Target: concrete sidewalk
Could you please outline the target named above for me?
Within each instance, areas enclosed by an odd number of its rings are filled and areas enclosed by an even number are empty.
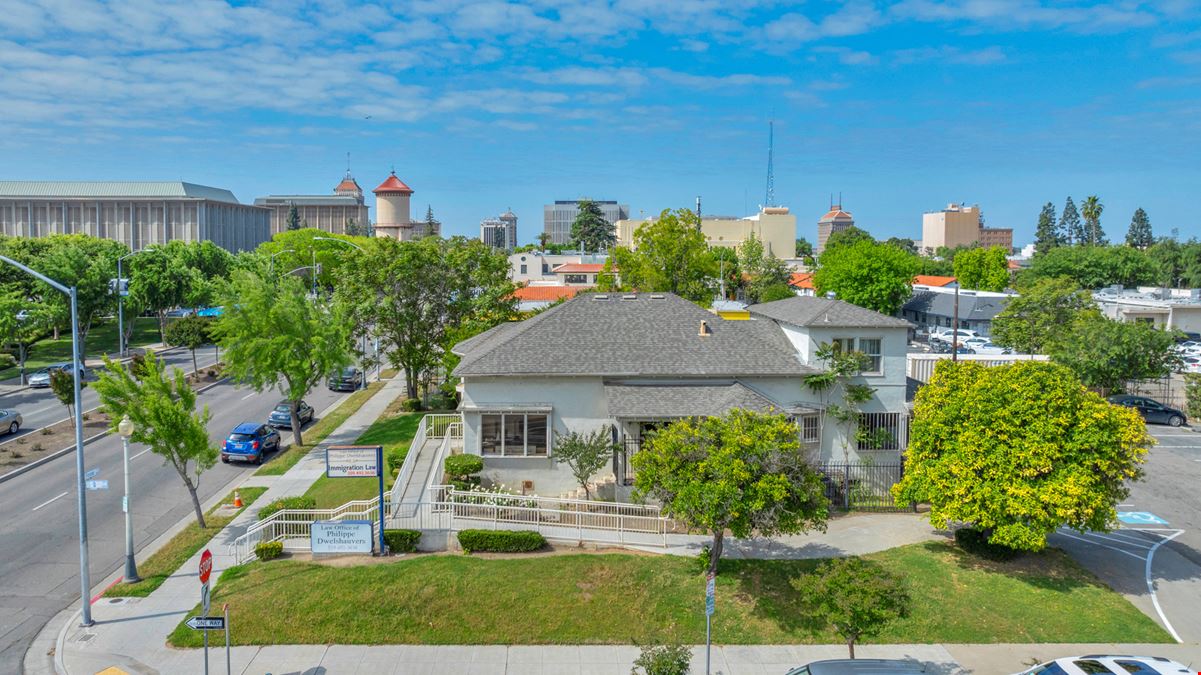
[[[108,666],[92,669],[94,663],[122,664],[136,672],[188,672],[165,667],[182,653],[165,646],[165,639],[187,612],[199,602],[199,584],[196,578],[200,552],[181,565],[177,572],[146,598],[105,598],[93,603],[94,627],[79,627],[73,609],[63,612],[72,614],[69,620],[55,620],[42,633],[57,625],[62,632],[58,636],[55,664],[71,673],[93,673]],[[278,498],[303,494],[314,481],[324,473],[323,450],[315,449],[281,476],[251,476],[239,486],[267,486],[267,490],[251,508],[245,510],[211,540],[207,547],[213,555],[213,572],[210,584],[215,586],[222,571],[236,564],[227,547],[257,520],[258,508]],[[321,446],[354,442],[404,389],[404,379],[396,378],[389,382],[322,442]],[[148,548],[139,554],[144,557],[152,551]]]

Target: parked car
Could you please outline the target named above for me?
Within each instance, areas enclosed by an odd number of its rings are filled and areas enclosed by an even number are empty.
[[[949,343],[954,341],[954,336],[957,331],[958,337],[958,342],[962,343],[970,339],[981,337],[974,331],[963,329],[956,331],[947,328],[945,332],[936,333],[931,336],[931,339]]]
[[[68,371],[71,367],[71,362],[63,362],[49,365],[41,369],[30,375],[27,381],[30,387],[41,388],[50,386],[51,374],[54,371]],[[88,372],[85,367],[80,367],[79,374],[81,381],[87,379]]]
[[[1181,358],[1180,364],[1177,368],[1176,372],[1183,373],[1201,373],[1201,357],[1188,355]]]
[[[362,371],[355,367],[347,367],[330,375],[327,381],[327,387],[332,391],[354,391],[359,389],[363,386],[364,380],[364,375]]]
[[[268,420],[268,425],[275,428],[291,428],[291,416],[290,411],[291,409],[289,401],[281,401],[270,414]],[[303,400],[298,403],[297,415],[302,426],[312,421],[314,416],[314,409]]]
[[[1146,675],[1189,673],[1196,672],[1175,661],[1162,657],[1133,656],[1125,655],[1088,655],[1076,657],[1067,657],[1044,663],[1022,672],[1017,675],[1092,675],[1096,674],[1115,675],[1148,674]]]
[[[10,434],[16,434],[23,422],[23,418],[16,410],[10,409],[0,410],[0,430],[5,430]]]
[[[791,670],[785,675],[915,675],[929,672],[923,663],[911,660],[859,659],[838,659],[809,662],[811,663]]]
[[[269,452],[279,450],[281,441],[280,433],[269,426],[251,422],[246,422],[235,427],[224,442],[221,449],[221,461],[226,464],[232,460],[240,460],[261,464],[264,456]]]
[[[1161,403],[1147,397],[1132,395],[1116,395],[1108,397],[1110,403],[1135,408],[1141,414],[1147,423],[1156,423],[1165,424],[1175,427],[1179,427],[1187,423],[1187,416],[1180,410],[1166,406]]]

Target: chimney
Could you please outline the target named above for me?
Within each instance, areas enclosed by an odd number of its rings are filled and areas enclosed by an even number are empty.
[[[705,337],[711,335],[712,333],[711,329],[707,321],[702,320],[700,323],[699,331],[698,335],[701,337]]]

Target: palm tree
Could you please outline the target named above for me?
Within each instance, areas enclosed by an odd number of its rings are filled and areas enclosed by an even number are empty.
[[[538,240],[540,249],[544,252],[551,239],[550,234],[544,231],[538,235]]]
[[[1085,221],[1086,243],[1093,245],[1102,245],[1106,243],[1104,233],[1101,228],[1099,220],[1103,211],[1104,207],[1097,196],[1093,195],[1088,197],[1082,202],[1081,213]]]

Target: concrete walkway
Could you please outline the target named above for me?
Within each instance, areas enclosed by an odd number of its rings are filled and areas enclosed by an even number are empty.
[[[61,647],[55,660],[69,673],[94,673],[106,667],[91,669],[94,663],[122,664],[136,672],[197,672],[201,670],[179,670],[166,666],[183,653],[166,647],[164,640],[186,613],[199,603],[199,584],[196,578],[200,555],[199,551],[147,598],[105,598],[93,603],[94,627],[84,628],[74,625],[78,619],[53,623],[67,627],[59,637]],[[267,486],[267,490],[252,507],[245,510],[211,540],[207,547],[213,555],[213,569],[210,584],[215,586],[222,571],[236,564],[227,547],[257,520],[258,508],[278,498],[303,494],[314,481],[324,473],[324,446],[353,443],[404,389],[404,379],[397,378],[390,381],[311,452],[281,476],[250,476],[241,486]]]

